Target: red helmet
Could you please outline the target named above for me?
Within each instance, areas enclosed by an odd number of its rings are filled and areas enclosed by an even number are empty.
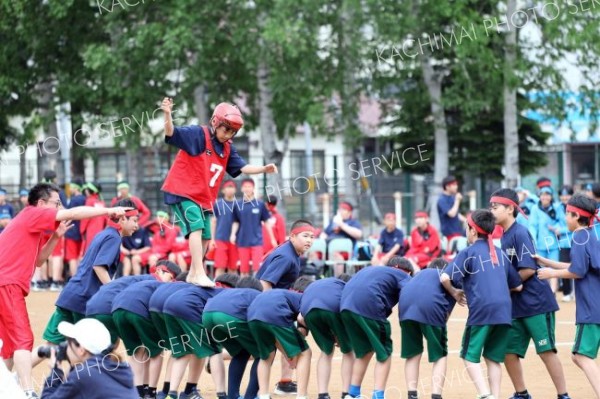
[[[214,110],[211,120],[211,125],[215,129],[220,126],[223,125],[237,131],[243,127],[244,122],[239,108],[235,105],[223,102],[223,103],[218,104]]]

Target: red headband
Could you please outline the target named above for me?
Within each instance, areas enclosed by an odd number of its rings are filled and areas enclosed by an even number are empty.
[[[415,214],[415,218],[428,218],[428,214],[425,212],[416,212]]]
[[[112,227],[118,230],[122,229],[118,223],[119,218],[115,219],[108,217],[108,226]],[[139,215],[139,210],[135,209],[133,209],[125,212],[125,217],[129,218],[130,217]]]
[[[339,204],[339,209],[344,209],[349,211],[353,211],[353,209],[351,205],[345,202],[343,202]]]
[[[594,214],[593,214],[582,209],[574,206],[572,205],[567,205],[566,210],[568,212],[572,212],[584,217],[588,217],[590,218],[588,227],[589,226],[590,228],[593,224],[594,220],[600,220],[600,218],[598,214],[598,210],[597,208]]]
[[[314,234],[314,229],[312,226],[308,225],[302,225],[304,226],[297,227],[292,230],[290,234],[292,235],[296,235],[301,233],[304,232],[313,232]]]
[[[174,277],[172,278],[176,278],[177,276],[174,272],[164,265],[158,265],[160,266],[156,266],[155,270],[158,271],[158,270],[169,273]]]
[[[473,221],[471,214],[467,215],[467,224],[481,234],[487,235],[488,239],[488,243],[491,259],[494,264],[499,264],[495,246],[493,242],[492,234],[484,230],[478,225]]]
[[[384,217],[384,219],[391,218],[395,220],[396,220],[396,215],[393,213],[386,213]]]
[[[552,184],[551,181],[547,180],[543,180],[545,181],[542,181],[537,184],[537,188],[547,187],[551,187]]]
[[[528,219],[527,215],[524,212],[520,207],[520,206],[513,201],[508,198],[504,197],[496,196],[494,196],[490,198],[490,203],[497,203],[505,205],[511,205],[517,209],[526,219]]]
[[[223,188],[226,187],[230,187],[228,186],[235,187],[236,187],[236,184],[231,180],[229,180],[223,183]]]

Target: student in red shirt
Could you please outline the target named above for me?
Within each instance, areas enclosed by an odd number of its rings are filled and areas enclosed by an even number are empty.
[[[14,364],[20,382],[29,399],[38,397],[33,390],[31,372],[31,352],[33,345],[33,336],[26,307],[25,298],[29,292],[29,283],[34,271],[38,267],[49,257],[57,243],[71,225],[71,220],[80,220],[100,216],[107,216],[119,217],[125,214],[126,208],[96,208],[83,206],[69,209],[62,209],[59,197],[59,189],[55,184],[39,183],[31,189],[28,198],[28,206],[22,210],[0,236],[0,299],[0,338],[4,343],[1,352],[1,357],[7,360],[7,364],[11,369]],[[44,236],[50,238],[44,241]]]
[[[178,231],[175,226],[169,223],[169,214],[164,211],[158,211],[154,220],[148,225],[147,229],[152,235],[151,244],[151,250],[148,256],[148,264],[149,270],[156,266],[157,262],[163,259],[167,259],[168,255],[173,251],[178,233]]]
[[[441,250],[441,242],[437,231],[429,222],[428,214],[425,212],[417,212],[415,215],[415,221],[416,227],[412,230],[410,247],[405,256],[421,269],[425,268],[429,262],[438,256]]]
[[[130,188],[129,184],[125,181],[121,181],[117,186],[118,195],[111,200],[111,206],[115,206],[118,201],[122,199],[130,199],[136,206],[140,213],[140,215],[138,223],[140,227],[145,227],[151,218],[151,211],[139,197],[133,195],[129,193]]]
[[[80,230],[82,238],[81,253],[81,257],[87,251],[94,237],[106,227],[107,221],[105,217],[95,217],[80,221]],[[105,207],[105,204],[100,195],[101,189],[99,184],[90,183],[85,184],[83,188],[83,192],[86,197],[85,206],[92,207]]]
[[[174,126],[172,118],[173,101],[169,98],[164,98],[161,106],[165,119],[165,143],[180,148],[162,187],[165,196],[165,203],[170,205],[185,236],[189,241],[192,256],[188,282],[207,287],[214,287],[214,283],[209,279],[204,268],[203,259],[210,240],[210,216],[213,205],[217,198],[220,185],[226,172],[232,177],[236,177],[242,173],[247,174],[277,173],[277,167],[273,164],[262,166],[249,165],[240,157],[231,140],[242,127],[244,123],[240,110],[234,105],[220,102],[214,110],[209,126]]]
[[[278,212],[277,205],[277,197],[273,196],[267,196],[265,203],[267,210],[271,213],[271,218],[265,223],[271,224],[274,237],[278,245],[286,241],[286,222],[284,217]],[[268,254],[275,248],[269,238],[268,232],[264,224],[262,228],[263,232],[263,254]]]

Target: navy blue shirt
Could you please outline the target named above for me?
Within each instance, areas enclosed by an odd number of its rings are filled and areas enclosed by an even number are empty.
[[[231,233],[231,227],[234,220],[233,215],[234,209],[237,205],[237,200],[227,201],[222,198],[217,200],[213,206],[213,211],[216,221],[215,240],[229,242]]]
[[[138,315],[147,319],[150,319],[149,308],[149,302],[152,295],[160,285],[168,284],[154,279],[137,282],[131,285],[116,295],[113,301],[112,312],[114,312],[119,309],[123,309]]]
[[[380,237],[378,242],[380,246],[381,245],[383,253],[388,253],[396,244],[400,245],[400,250],[396,253],[400,254],[403,246],[404,240],[404,235],[403,231],[397,228],[390,232],[386,229],[381,230]]]
[[[150,299],[149,304],[149,312],[163,313],[164,305],[167,299],[176,292],[189,286],[190,285],[184,282],[175,281],[169,284],[162,285],[157,288]]]
[[[351,240],[354,248],[356,244],[356,239],[355,239],[340,228],[335,225],[334,226],[333,219],[327,227],[326,227],[324,231],[327,236],[327,243],[335,238],[347,238]],[[351,227],[354,227],[362,230],[362,226],[358,220],[352,219],[344,220],[344,223]]]
[[[172,145],[184,151],[190,155],[195,156],[204,152],[206,148],[205,133],[201,126],[196,125],[190,126],[175,126],[172,137],[165,136],[165,143]],[[246,161],[240,156],[234,146],[230,144],[230,154],[227,163],[226,172],[231,176],[235,178],[241,174],[241,169],[246,165]],[[164,199],[166,204],[175,204],[187,200],[187,198],[164,192]],[[213,149],[223,156],[223,144],[218,141],[213,134],[211,140]]]
[[[92,296],[88,301],[86,305],[86,316],[99,315],[110,315],[112,312],[112,303],[117,294],[118,294],[126,288],[135,283],[146,280],[156,280],[152,275],[141,275],[139,276],[125,276],[112,281],[102,286],[97,293]]]
[[[271,216],[263,202],[255,198],[251,201],[238,200],[237,205],[234,209],[233,216],[233,220],[240,223],[236,238],[236,245],[239,247],[254,247],[263,245],[262,226],[261,222],[269,220]]]
[[[302,294],[288,290],[278,289],[273,289],[259,294],[250,305],[248,308],[247,317],[248,322],[255,320],[282,327],[293,327],[298,315],[300,312],[300,305]]]
[[[163,306],[163,313],[186,320],[200,324],[202,323],[202,316],[207,300],[224,291],[222,288],[205,288],[189,284],[184,288],[179,290],[168,297]]]
[[[512,309],[510,289],[518,287],[522,284],[519,274],[510,264],[500,249],[494,247],[498,258],[498,265],[493,265],[490,255],[488,241],[478,240],[470,246],[459,252],[453,262],[447,265],[444,271],[452,280],[453,285],[463,287],[468,302],[469,314],[467,321],[467,326],[499,325],[503,324],[512,325]]]
[[[209,299],[204,308],[204,312],[221,312],[233,317],[246,321],[248,307],[261,292],[255,289],[247,288],[237,288],[235,289],[228,289],[216,296]]]
[[[346,285],[342,293],[341,303],[340,307],[341,311],[348,310],[361,316],[371,319],[385,321],[392,312],[393,307],[398,303],[401,289],[410,281],[411,277],[406,273],[396,268],[384,266],[370,266],[359,271]]]
[[[460,221],[458,214],[454,217],[448,217],[448,211],[450,211],[454,205],[455,201],[455,195],[449,195],[442,193],[439,198],[437,205],[442,235],[447,236],[455,234],[459,234],[464,235],[464,229]]]
[[[337,278],[331,277],[318,280],[312,283],[307,287],[302,296],[300,311],[304,318],[312,309],[320,309],[336,313],[340,313],[340,304],[343,290],[346,284],[345,282]]]
[[[65,238],[77,241],[81,241],[82,239],[80,231],[80,220],[72,220],[73,227],[68,230],[65,234]],[[86,196],[79,194],[81,195],[76,195],[72,196],[69,203],[67,208],[71,209],[72,208],[80,206],[84,206],[86,201]]]
[[[512,300],[512,317],[517,318],[528,317],[555,311],[559,309],[558,305],[548,282],[540,280],[535,274],[524,282],[522,292],[514,292],[511,294]],[[501,247],[507,258],[515,270],[528,269],[537,270],[538,266],[532,255],[536,253],[531,235],[526,227],[520,224],[515,222],[504,233],[501,239]]]
[[[440,282],[440,275],[441,271],[437,269],[424,269],[418,273],[405,285],[401,291],[399,301],[399,315],[400,321],[410,320],[429,325],[440,327],[445,327],[449,315],[452,311],[456,302],[453,298],[443,287]]]
[[[257,279],[270,282],[274,288],[290,289],[300,274],[300,258],[290,241],[287,241],[275,249],[265,258],[259,270],[256,275]]]
[[[86,302],[95,294],[96,294],[102,285],[93,269],[96,266],[106,267],[111,277],[115,274],[119,261],[120,253],[121,237],[115,228],[108,227],[95,236],[78,267],[76,275],[70,280],[60,294],[55,305],[62,308],[82,314],[86,314]]]
[[[573,235],[571,253],[571,264],[568,270],[581,278],[575,280],[576,300],[576,324],[600,324],[600,245],[600,241],[593,229],[589,228],[576,231]]]
[[[0,214],[9,214],[11,219],[14,218],[15,213],[12,205],[8,203],[7,203],[3,205],[0,205]]]
[[[147,229],[143,228],[140,228],[134,232],[131,236],[122,238],[122,242],[124,247],[129,250],[136,249],[141,249],[147,247],[151,247],[150,237]]]

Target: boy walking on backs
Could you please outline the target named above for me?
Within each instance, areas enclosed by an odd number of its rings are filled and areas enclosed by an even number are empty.
[[[240,111],[234,104],[222,103],[216,106],[210,121],[210,126],[195,126],[174,127],[172,117],[173,100],[169,98],[164,98],[161,106],[165,117],[165,140],[167,144],[174,145],[180,149],[162,187],[165,194],[165,203],[170,204],[185,237],[189,239],[192,262],[188,278],[188,282],[207,287],[213,287],[214,283],[207,276],[203,264],[203,258],[210,238],[210,214],[225,172],[234,178],[243,173],[248,174],[277,173],[277,167],[273,164],[262,166],[247,165],[230,141],[242,127],[244,122]]]

